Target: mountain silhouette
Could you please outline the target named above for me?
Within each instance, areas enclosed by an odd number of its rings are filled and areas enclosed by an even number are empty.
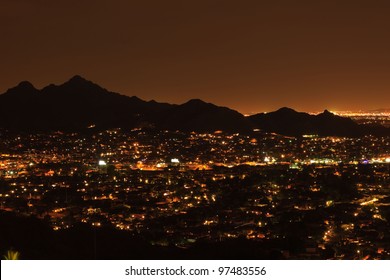
[[[159,122],[159,127],[170,130],[188,131],[207,132],[211,132],[219,130],[230,132],[247,132],[251,131],[251,123],[240,113],[226,107],[222,107],[197,99],[193,99],[181,105],[175,106],[166,112]]]
[[[315,115],[296,111],[292,109],[284,107],[274,112],[266,113],[262,113],[250,116],[248,118],[254,125],[254,126],[267,132],[272,132],[284,135],[297,136],[308,134],[314,134],[322,136],[341,136],[356,137],[366,135],[390,135],[390,129],[380,126],[359,125],[350,118],[342,117],[336,115],[326,110],[322,113]]]
[[[0,126],[9,130],[40,131],[60,130],[69,131],[86,129],[89,126],[93,125],[100,129],[117,127],[130,128],[142,125],[144,123],[153,120],[158,113],[172,107],[168,104],[153,102],[147,102],[135,97],[130,97],[111,92],[79,76],[75,76],[62,85],[50,85],[40,90],[35,89],[26,82],[21,83],[16,87],[9,90],[4,94],[0,95]]]
[[[135,96],[131,97],[112,92],[80,76],[76,75],[61,85],[52,84],[38,90],[30,82],[24,81],[0,95],[0,128],[15,132],[60,131],[82,131],[92,127],[96,129],[121,128],[128,129],[145,127],[158,129],[191,132],[213,132],[219,130],[230,132],[250,133],[253,128],[258,128],[266,132],[273,132],[285,135],[299,136],[305,134],[317,134],[323,136],[358,136],[371,134],[376,135],[390,135],[390,129],[380,126],[359,125],[349,118],[337,116],[326,110],[322,114],[315,115],[299,112],[285,107],[270,113],[263,113],[245,117],[237,111],[225,107],[221,107],[198,99],[193,99],[183,104],[179,105],[149,101],[145,101]]]

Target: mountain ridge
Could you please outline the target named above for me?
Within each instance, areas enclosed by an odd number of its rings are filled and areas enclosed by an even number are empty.
[[[356,137],[364,135],[390,135],[390,129],[378,126],[359,125],[350,118],[338,116],[326,110],[317,115],[312,115],[286,107],[281,108],[273,112],[256,114],[246,117],[235,110],[203,101],[199,99],[192,99],[182,104],[161,103],[154,100],[145,101],[136,96],[128,96],[107,90],[99,85],[86,79],[79,75],[75,75],[67,81],[59,85],[51,84],[40,89],[35,88],[31,82],[24,81],[0,95],[0,128],[15,131],[51,131],[55,130],[72,131],[84,130],[93,125],[98,129],[103,129],[120,127],[127,129],[145,127],[166,130],[189,132],[213,132],[219,130],[227,132],[251,133],[255,128],[284,135],[295,136],[306,134],[317,134],[323,136],[347,136]]]

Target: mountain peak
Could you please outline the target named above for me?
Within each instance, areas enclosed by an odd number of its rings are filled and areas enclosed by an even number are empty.
[[[58,87],[66,88],[69,90],[83,90],[100,92],[104,89],[98,85],[86,79],[79,75],[76,75],[63,84]]]
[[[332,113],[328,110],[326,109],[322,112],[325,114],[334,114]]]
[[[83,77],[79,75],[77,75],[73,76],[71,79],[70,78],[68,82],[90,82],[84,78]]]
[[[212,105],[214,104],[208,103],[200,99],[191,99],[186,102],[180,105],[180,107],[191,109],[195,109],[198,110],[202,108],[209,108],[210,106],[214,106]]]
[[[200,99],[191,99],[184,104],[194,104],[192,105],[201,104],[207,104],[206,102]]]
[[[331,116],[335,116],[335,114],[334,114],[328,110],[326,109],[322,112],[324,113],[319,114],[321,115],[331,117]]]
[[[7,92],[3,95],[12,96],[10,95],[14,96],[22,94],[23,95],[27,95],[38,92],[38,91],[30,82],[26,81],[22,81],[16,86],[7,90]]]
[[[35,89],[35,88],[32,83],[31,83],[28,81],[24,81],[20,82],[17,86],[17,88],[24,89]]]
[[[87,85],[92,85],[97,86],[94,83],[86,79],[79,75],[75,75],[62,85],[84,86]]]
[[[297,113],[297,111],[295,111],[295,110],[288,107],[283,107],[274,112],[277,113],[275,112],[282,113]]]

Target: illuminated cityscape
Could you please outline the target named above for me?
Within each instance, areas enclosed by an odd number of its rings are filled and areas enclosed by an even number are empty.
[[[125,132],[121,128],[91,133],[47,133],[8,135],[2,132],[0,150],[0,195],[1,211],[13,212],[23,216],[33,216],[43,220],[55,231],[66,231],[79,224],[85,224],[95,228],[109,227],[141,236],[152,245],[160,247],[172,246],[185,250],[202,243],[214,243],[243,238],[261,244],[273,252],[278,252],[278,258],[309,259],[390,259],[390,235],[389,231],[390,207],[390,138],[368,136],[360,138],[305,136],[291,137],[255,131],[250,135],[225,133],[221,131],[203,134],[135,129]]]
[[[352,118],[354,120],[360,124],[377,124],[382,125],[388,127],[390,127],[390,110],[376,110],[378,111],[365,112],[359,111],[361,112],[346,112],[344,111],[340,112],[336,112],[337,114],[338,115]]]
[[[341,1],[181,0],[6,1],[0,2],[1,39],[0,112],[0,255],[5,259],[43,260],[292,260],[296,259],[339,260],[390,260],[390,35],[390,1]]]

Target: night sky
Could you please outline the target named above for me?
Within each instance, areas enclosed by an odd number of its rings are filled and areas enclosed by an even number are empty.
[[[303,111],[390,108],[390,1],[275,0],[137,0],[0,0],[0,93],[24,80],[30,80],[38,89],[50,83],[61,84],[77,73],[95,82],[110,90],[129,95],[135,95],[145,100],[154,99],[161,102],[182,103],[192,98],[196,98],[233,108],[243,113],[275,110],[280,107],[287,106]]]

